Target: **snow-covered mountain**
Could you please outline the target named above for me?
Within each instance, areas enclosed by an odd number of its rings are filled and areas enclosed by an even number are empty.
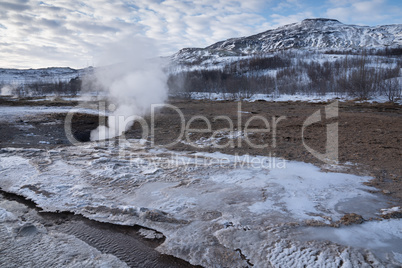
[[[233,38],[213,44],[205,48],[184,48],[172,56],[173,61],[180,62],[194,62],[212,57],[241,56],[272,52],[280,50],[291,49],[302,49],[325,50],[334,49],[339,50],[369,48],[402,47],[402,24],[388,25],[371,27],[367,26],[347,25],[333,19],[328,19],[318,18],[316,19],[306,19],[300,22],[287,25],[261,33],[247,37]]]
[[[50,68],[32,69],[6,69],[0,68],[0,84],[16,84],[14,85],[37,83],[35,82],[46,83],[68,82],[72,79],[83,76],[83,75],[92,73],[93,69],[92,66],[84,69],[74,69],[66,67],[48,67]]]

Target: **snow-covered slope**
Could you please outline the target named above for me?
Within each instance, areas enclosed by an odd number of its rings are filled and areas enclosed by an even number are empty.
[[[347,25],[333,19],[306,19],[300,22],[287,25],[248,37],[234,38],[219,42],[204,48],[184,48],[172,56],[173,60],[180,62],[187,61],[191,62],[212,56],[240,56],[271,52],[280,50],[291,49],[312,49],[316,50],[333,49],[340,50],[349,49],[372,48],[398,47],[402,46],[402,24],[388,25],[371,27],[367,26]]]
[[[74,78],[83,76],[88,73],[92,72],[93,68],[89,67],[84,69],[74,69],[66,67],[49,67],[51,68],[31,69],[6,69],[0,68],[0,84],[28,84],[38,82],[53,83],[61,81],[62,82],[67,82]]]

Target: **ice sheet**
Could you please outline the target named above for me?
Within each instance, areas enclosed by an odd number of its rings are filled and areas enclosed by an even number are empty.
[[[324,172],[314,165],[298,162],[260,156],[237,156],[214,153],[173,152],[163,149],[149,149],[144,142],[131,140],[118,146],[107,146],[107,142],[93,142],[78,146],[61,148],[48,151],[33,149],[2,149],[0,156],[0,186],[3,190],[17,193],[35,201],[43,209],[51,211],[71,211],[99,221],[131,225],[136,224],[156,230],[166,235],[166,240],[157,250],[207,267],[224,266],[238,267],[254,264],[261,268],[268,263],[284,265],[291,261],[296,265],[330,266],[335,263],[366,263],[370,260],[380,263],[392,263],[402,252],[393,250],[386,259],[377,259],[362,243],[363,252],[357,244],[350,249],[338,244],[334,238],[332,242],[319,241],[312,243],[291,236],[293,229],[307,226],[308,221],[315,220],[325,225],[338,220],[346,213],[360,213],[361,208],[364,217],[377,213],[388,206],[384,199],[368,191],[376,190],[362,184],[372,178],[342,173]],[[347,205],[349,200],[359,200],[351,206]],[[373,204],[367,211],[367,203]],[[399,225],[392,223],[391,229]]]
[[[376,253],[376,255],[385,259],[387,254],[394,253],[396,258],[400,261],[399,257],[402,252],[402,219],[394,219],[392,220],[387,220],[370,222],[366,222],[360,225],[346,226],[339,228],[330,228],[326,227],[320,228],[308,228],[302,231],[302,238],[308,240],[330,240],[342,245],[369,249]]]
[[[3,267],[97,267],[129,267],[115,256],[108,254],[102,254],[101,252],[73,236],[53,231],[47,232],[43,225],[39,223],[33,223],[22,221],[16,217],[13,213],[2,207],[4,205],[0,202],[0,266]]]
[[[91,114],[99,114],[98,110],[93,109],[78,107],[76,108],[72,106],[49,107],[43,106],[37,107],[39,106],[0,106],[0,122],[5,121],[14,122],[18,118],[23,118],[29,116],[33,114],[42,114],[63,113],[67,113],[74,110],[76,112]]]

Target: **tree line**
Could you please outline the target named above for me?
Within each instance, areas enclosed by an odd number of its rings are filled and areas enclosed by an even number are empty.
[[[372,51],[362,51],[358,54],[354,55],[334,53],[332,57],[321,57],[319,53],[309,52],[284,51],[273,55],[258,55],[244,59],[228,62],[221,68],[192,70],[194,71],[183,71],[170,74],[168,81],[169,90],[172,95],[190,96],[192,92],[221,93],[232,93],[248,97],[254,94],[314,94],[323,95],[327,93],[334,93],[338,95],[346,95],[358,98],[365,99],[380,95],[387,96],[390,102],[401,97],[401,77],[402,58],[398,56],[391,56],[399,51],[387,49],[380,53],[377,49],[375,56]],[[380,54],[387,54],[387,58]]]
[[[0,89],[6,86],[11,88],[9,94],[21,97],[34,96],[47,96],[51,95],[62,96],[75,96],[81,91],[82,87],[82,80],[78,77],[70,79],[67,83],[67,81],[57,81],[51,82],[38,80],[33,82],[13,85],[7,85],[4,83],[0,83]]]
[[[294,50],[282,51],[272,54],[262,54],[235,59],[211,68],[201,67],[196,70],[188,71],[188,68],[181,68],[182,71],[173,72],[168,70],[168,85],[170,96],[190,97],[192,92],[215,93],[223,93],[235,96],[250,97],[254,94],[265,94],[269,95],[294,94],[321,95],[331,93],[365,99],[380,95],[388,97],[389,101],[394,101],[401,97],[402,87],[401,71],[402,65],[402,48],[386,48],[381,50],[377,49],[357,51],[327,51],[323,53],[311,51],[298,51]],[[92,77],[81,78],[77,77],[67,81],[60,81],[54,82],[38,81],[12,86],[12,95],[25,96],[66,95],[75,96],[82,91],[89,92],[104,91],[105,89]],[[6,85],[0,83],[0,88]]]

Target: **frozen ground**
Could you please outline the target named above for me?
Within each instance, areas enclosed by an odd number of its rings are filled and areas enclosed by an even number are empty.
[[[281,94],[277,95],[273,94],[253,94],[249,97],[243,96],[242,94],[220,93],[194,92],[190,92],[190,98],[198,100],[217,100],[215,101],[226,100],[241,99],[244,101],[248,101],[253,102],[258,100],[271,101],[283,102],[290,101],[299,101],[316,103],[319,102],[324,102],[337,100],[342,101],[347,101],[356,99],[357,98],[345,95],[340,95],[333,93],[329,93],[322,95],[318,95],[314,94],[310,95],[302,94],[296,94],[292,95],[288,94]],[[373,102],[384,103],[390,100],[385,96],[377,96],[367,100],[363,101],[371,103]],[[402,105],[402,99],[396,102]]]
[[[116,257],[109,254],[104,254],[74,236],[52,231],[48,232],[43,225],[38,223],[34,224],[23,222],[15,215],[6,209],[14,210],[19,209],[9,202],[0,201],[0,264],[4,267],[101,267],[127,267],[127,265]]]
[[[349,96],[344,94],[328,93],[322,95],[314,94],[309,95],[305,94],[274,94],[276,93],[268,94],[253,94],[247,97],[243,94],[229,93],[219,93],[197,92],[192,92],[188,94],[190,98],[196,100],[211,100],[215,101],[230,100],[239,100],[253,102],[259,100],[282,102],[293,101],[299,101],[315,103],[322,102],[335,101],[333,100],[346,101],[355,100],[357,97]],[[101,94],[87,95],[78,95],[74,97],[68,96],[59,96],[58,99],[64,101],[93,101],[102,100],[106,97]],[[357,100],[356,103],[363,102],[374,103],[372,102],[384,103],[389,101],[387,96],[378,95],[366,100]],[[27,101],[35,102],[44,101],[53,101],[57,96],[48,96],[46,97],[37,97]],[[402,100],[396,100],[396,103],[402,104]],[[16,98],[9,98],[9,100],[19,100]],[[178,96],[172,95],[172,97],[180,97],[180,95]]]
[[[165,242],[157,248],[160,252],[172,255],[206,267],[242,267],[246,266],[265,267],[301,267],[305,265],[312,267],[352,267],[401,265],[402,244],[401,219],[367,221],[359,225],[332,227],[338,225],[342,216],[347,213],[357,213],[367,220],[379,216],[382,209],[391,207],[383,197],[375,193],[376,189],[361,184],[372,178],[340,173],[324,172],[314,165],[275,158],[227,155],[218,153],[171,152],[163,149],[151,148],[143,140],[120,141],[120,145],[92,142],[73,147],[67,147],[50,150],[5,148],[0,151],[0,188],[27,197],[47,211],[70,211],[98,221],[129,225],[136,224],[157,230],[166,236]]]
[[[0,106],[0,122],[4,121],[13,122],[23,118],[27,119],[31,115],[60,113],[77,112],[89,114],[93,114],[98,115],[99,111],[94,109],[79,107],[76,108],[72,106],[60,106],[56,107],[48,106],[50,107],[44,106]]]

